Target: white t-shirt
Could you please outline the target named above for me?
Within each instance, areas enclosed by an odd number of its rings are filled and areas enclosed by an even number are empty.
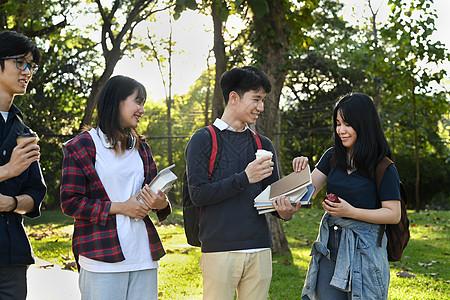
[[[144,169],[143,162],[137,149],[133,148],[121,154],[116,154],[109,143],[106,137],[100,129],[93,128],[89,132],[95,144],[96,152],[95,169],[106,191],[109,198],[113,202],[124,202],[139,192],[144,181]],[[79,261],[80,265],[86,270],[92,272],[125,272],[158,268],[158,261],[153,261],[151,256],[149,240],[145,224],[143,220],[135,221],[134,218],[121,214],[117,214],[116,219],[118,235],[121,248],[125,257],[124,261],[113,263],[108,263],[90,259],[81,255]]]

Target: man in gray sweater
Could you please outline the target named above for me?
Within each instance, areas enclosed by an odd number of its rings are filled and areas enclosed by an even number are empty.
[[[203,277],[203,299],[220,300],[233,300],[236,291],[238,299],[252,300],[257,299],[267,299],[272,273],[271,240],[270,231],[264,215],[259,215],[253,205],[253,201],[266,187],[279,179],[275,155],[256,159],[255,137],[248,125],[253,124],[264,109],[264,100],[271,87],[268,76],[255,67],[246,66],[229,70],[222,75],[221,86],[226,107],[221,118],[214,121],[221,150],[217,157],[218,166],[209,180],[208,175],[212,141],[209,132],[204,128],[197,131],[191,138],[186,148],[187,178],[190,196],[193,203],[201,208],[199,235],[202,252],[200,264]],[[275,201],[276,215],[283,219],[288,219],[300,208],[291,205],[288,199],[280,198]],[[267,138],[258,134],[263,149],[275,153],[272,142]]]

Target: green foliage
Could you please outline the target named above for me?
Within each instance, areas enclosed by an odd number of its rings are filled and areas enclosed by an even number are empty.
[[[448,264],[448,242],[450,238],[450,233],[447,222],[450,216],[450,211],[423,211],[416,213],[409,211],[411,238],[401,261],[390,263],[391,271],[391,279],[388,299],[444,299],[450,292],[448,281],[450,277],[450,268]],[[187,246],[182,225],[182,212],[180,207],[175,206],[172,214],[164,222],[159,222],[152,216],[167,253],[167,255],[161,259],[158,280],[160,299],[164,300],[201,299],[202,289],[202,283],[201,271],[199,267],[200,252],[199,248],[192,248]],[[301,209],[291,221],[282,223],[292,252],[283,256],[273,255],[273,274],[268,299],[274,300],[289,299],[296,299],[300,300],[301,292],[309,263],[311,246],[316,238],[321,217],[323,213],[323,209]],[[67,261],[61,257],[72,251],[67,235],[72,229],[71,218],[66,217],[59,211],[44,211],[43,216],[37,219],[25,219],[25,224],[28,232],[32,234],[31,243],[37,257],[61,265]],[[399,272],[408,272],[415,275],[415,278],[402,278],[395,276]]]
[[[286,103],[282,109],[281,155],[282,165],[290,170],[291,158],[300,155],[307,155],[315,164],[323,152],[332,145],[331,114],[333,103],[346,93],[353,91],[366,93],[372,97],[379,109],[381,121],[403,180],[408,186],[411,206],[415,204],[414,197],[415,170],[414,147],[415,129],[418,137],[418,151],[421,161],[420,194],[423,198],[420,209],[430,204],[435,194],[448,194],[448,185],[444,184],[442,189],[433,188],[429,183],[440,178],[437,174],[442,175],[444,167],[437,165],[434,161],[448,162],[450,156],[447,131],[442,130],[448,120],[450,105],[447,91],[437,90],[433,87],[443,84],[445,70],[434,71],[426,63],[439,65],[449,59],[449,54],[441,42],[431,42],[430,36],[435,30],[436,13],[432,8],[432,1],[424,0],[414,2],[398,0],[388,2],[393,7],[388,21],[373,28],[370,20],[362,20],[363,27],[352,27],[340,18],[342,6],[338,1],[324,0],[313,13],[314,23],[306,29],[306,35],[315,36],[308,51],[296,49],[292,53],[291,65],[286,83],[288,89],[285,94]],[[432,173],[432,168],[440,168],[439,172]]]
[[[210,71],[205,71],[190,89],[186,95],[178,96],[174,96],[172,111],[172,124],[173,162],[176,166],[174,172],[179,178],[174,185],[174,198],[169,199],[173,202],[181,203],[182,180],[185,168],[184,150],[191,135],[197,130],[205,125],[205,101],[208,90],[213,84],[211,77]],[[145,109],[146,112],[141,119],[139,126],[139,132],[146,137],[152,149],[152,153],[159,169],[162,169],[168,166],[167,139],[167,110],[163,100],[156,102],[150,100],[146,102]]]
[[[351,61],[349,52],[355,42],[352,41],[353,29],[346,26],[345,22],[338,15],[342,5],[335,1],[323,1],[318,9],[313,12],[312,16],[315,21],[306,28],[306,32],[314,37],[310,50],[294,49],[291,54],[290,66],[285,85],[287,88],[285,94],[286,101],[282,109],[281,142],[280,148],[282,164],[286,172],[292,170],[291,162],[294,157],[301,155],[309,157],[312,161],[312,166],[318,161],[327,148],[333,145],[332,134],[332,112],[336,101],[341,96],[351,91],[364,80],[364,75],[360,65]]]
[[[248,5],[249,6],[256,17],[260,18],[264,17],[268,12],[269,14],[269,8],[267,2],[267,1],[271,1],[269,0],[248,0],[246,1]]]
[[[182,12],[187,9],[196,10],[198,6],[195,0],[176,0],[175,3],[174,16],[175,20],[179,19],[179,16],[180,18]]]
[[[450,210],[450,202],[444,200],[450,198],[450,192],[448,188],[450,185],[450,168],[446,167],[449,163],[450,158],[444,159],[435,154],[431,154],[427,155],[421,155],[420,160],[421,162],[420,167],[421,179],[419,188],[420,192],[420,196],[423,207],[427,207],[442,210]],[[415,171],[414,158],[411,154],[395,155],[395,163],[398,170],[400,178],[404,184],[407,191],[408,199],[408,207],[414,208],[415,178]],[[442,199],[435,198],[438,194]]]
[[[286,25],[283,29],[289,36],[285,65],[277,66],[279,71],[288,71],[286,82],[280,132],[280,157],[283,168],[289,171],[292,158],[300,154],[309,156],[315,163],[331,142],[331,110],[334,102],[342,95],[353,90],[364,92],[372,96],[378,105],[384,128],[396,159],[409,158],[398,162],[402,169],[409,170],[401,178],[408,183],[415,182],[413,154],[414,127],[412,109],[415,100],[419,152],[424,160],[421,164],[421,195],[425,195],[423,205],[430,204],[435,194],[445,194],[449,191],[433,189],[430,183],[437,178],[426,157],[448,162],[450,154],[448,129],[450,104],[447,91],[435,90],[434,86],[442,85],[444,71],[431,71],[424,63],[434,63],[438,66],[449,58],[448,52],[440,42],[432,42],[430,36],[435,30],[436,13],[430,0],[390,0],[391,14],[386,24],[377,24],[378,36],[375,37],[369,20],[362,20],[362,27],[351,26],[342,19],[342,1],[328,0],[289,1],[283,0]],[[67,0],[21,1],[8,0],[0,2],[0,28],[17,30],[32,38],[42,50],[41,68],[29,86],[29,94],[15,98],[15,103],[24,113],[26,123],[39,134],[42,152],[41,163],[48,187],[47,207],[58,207],[59,185],[62,159],[61,144],[76,134],[85,110],[86,102],[92,91],[92,83],[99,79],[107,63],[101,55],[101,46],[93,33],[100,32],[99,7],[92,1]],[[240,15],[247,26],[237,35],[226,40],[230,68],[236,65],[259,63],[267,53],[261,50],[265,42],[282,43],[274,33],[273,24],[266,23],[263,31],[256,32],[249,10],[256,16],[264,15],[272,2],[265,0],[199,1],[189,0],[149,2],[145,10],[150,21],[158,17],[150,13],[152,8],[175,4],[175,18],[185,9],[201,9],[208,14],[211,3],[215,3],[219,15],[224,22],[230,14]],[[191,134],[212,120],[205,121],[204,112],[212,108],[204,103],[213,81],[207,71],[188,94],[173,97],[173,152],[177,175],[181,178],[184,171],[184,149]],[[146,108],[149,119],[143,119],[139,129],[148,139],[160,169],[168,165],[166,111],[164,103],[154,103],[149,100]],[[142,38],[137,35],[123,40],[120,56],[152,51]],[[133,7],[133,2],[120,2],[118,8],[104,3],[104,13],[108,14],[116,9],[124,15]],[[123,18],[115,15],[110,18],[113,37],[117,37]],[[181,184],[179,180],[174,190],[178,201]],[[96,21],[80,26],[86,16]],[[106,43],[106,48],[110,50],[110,44]]]
[[[90,75],[97,59],[94,50],[95,44],[88,39],[82,37],[81,31],[75,28],[68,29],[65,19],[74,17],[79,11],[72,8],[79,1],[48,1],[8,1],[0,7],[0,20],[4,20],[4,16],[8,16],[6,23],[0,23],[2,29],[7,29],[19,31],[32,38],[41,50],[42,55],[39,72],[35,75],[29,85],[29,93],[22,96],[16,96],[14,102],[21,110],[24,115],[24,122],[40,135],[41,161],[42,171],[48,187],[48,194],[45,205],[49,207],[57,207],[59,203],[59,185],[61,170],[62,153],[60,145],[73,134],[73,129],[78,127],[79,121],[84,111],[83,104],[89,92]],[[88,65],[86,61],[92,62]]]

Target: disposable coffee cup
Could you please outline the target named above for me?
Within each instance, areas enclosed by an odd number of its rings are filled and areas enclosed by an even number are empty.
[[[272,158],[273,157],[273,153],[269,151],[262,149],[258,149],[256,153],[255,152],[256,158],[257,159],[259,159],[264,157],[269,156]],[[271,160],[266,161],[269,162],[271,162]]]
[[[36,137],[36,139],[33,143],[37,144],[37,143],[39,139],[36,133],[31,132],[29,133],[22,133],[18,135],[16,139],[18,145],[23,139],[24,139],[32,137]]]

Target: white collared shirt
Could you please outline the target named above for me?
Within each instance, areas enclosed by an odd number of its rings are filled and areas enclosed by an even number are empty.
[[[223,131],[223,130],[227,130],[235,132],[238,132],[234,128],[221,119],[217,118],[213,124],[215,126],[220,130]],[[242,132],[246,130],[250,128],[249,127],[247,123],[246,123],[244,129],[240,132]]]

